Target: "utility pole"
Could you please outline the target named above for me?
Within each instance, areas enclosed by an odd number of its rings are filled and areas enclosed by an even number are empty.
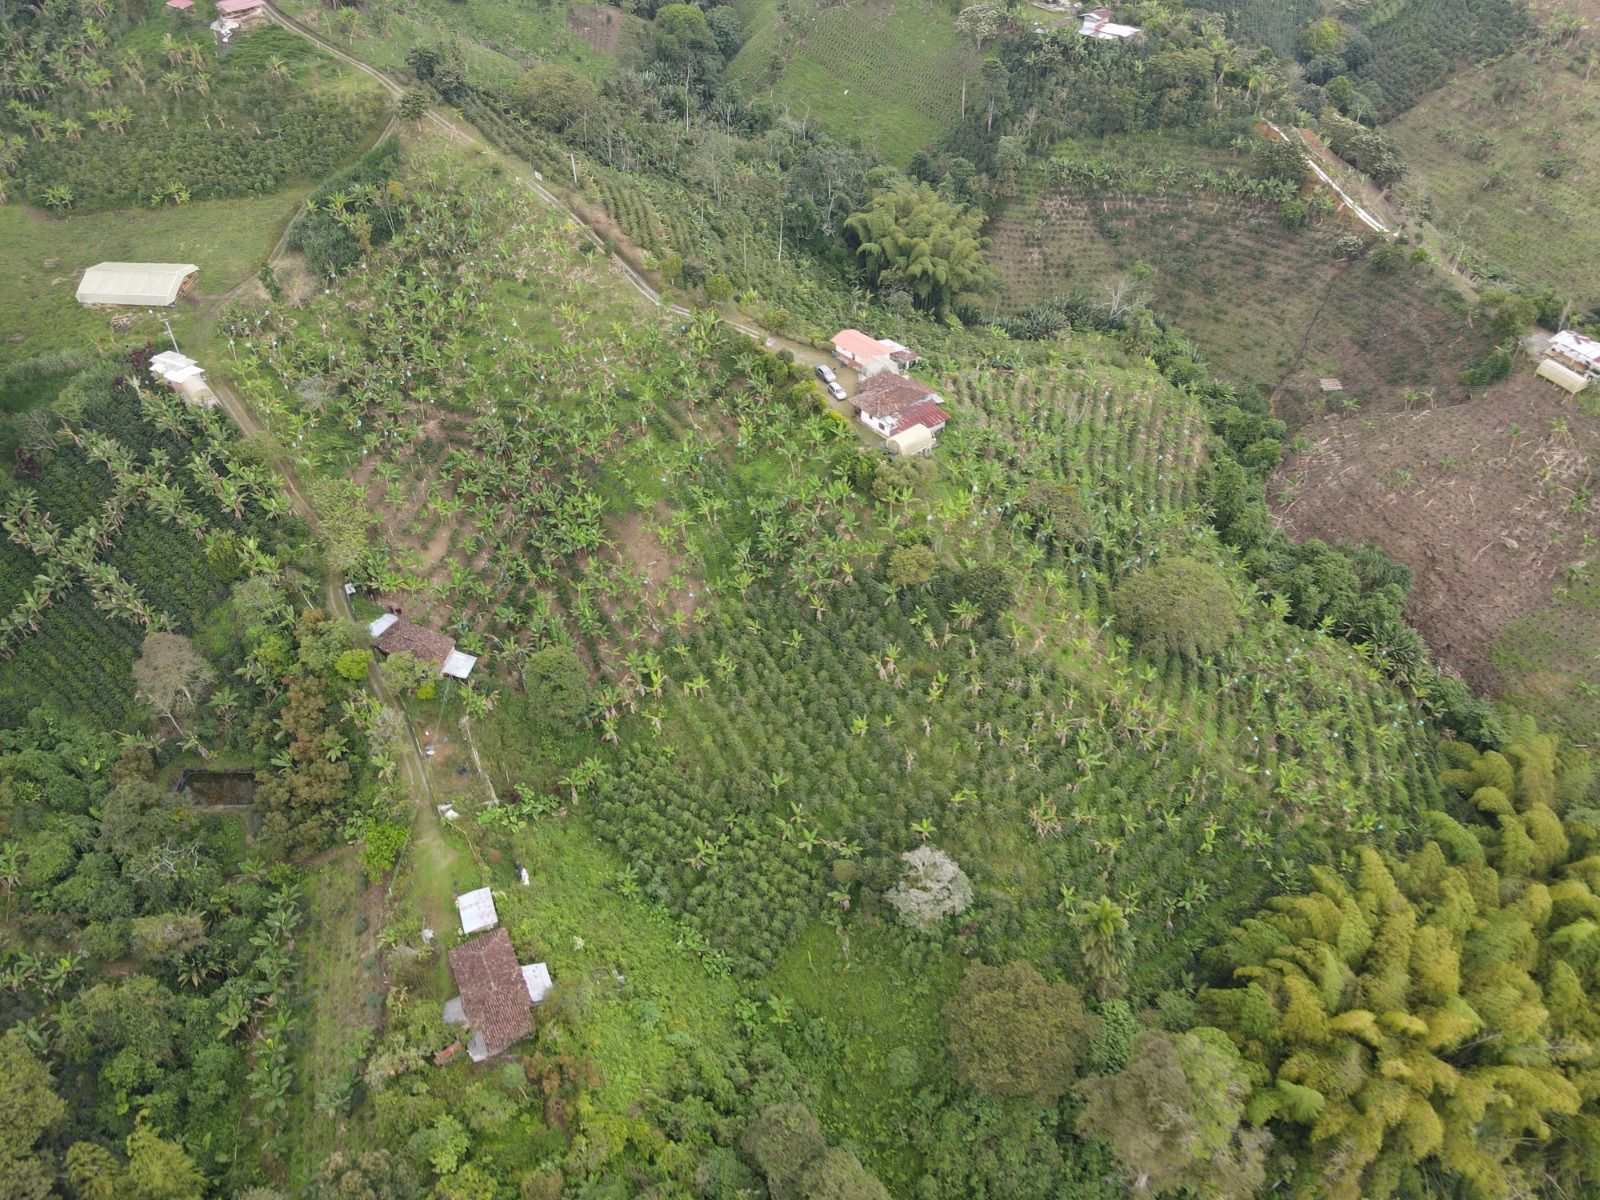
[[[569,157],[574,187],[578,187],[578,175],[576,167],[575,154],[569,150]]]
[[[161,319],[164,327],[172,343],[174,352],[180,352],[179,347],[170,325],[170,319],[163,317]]]

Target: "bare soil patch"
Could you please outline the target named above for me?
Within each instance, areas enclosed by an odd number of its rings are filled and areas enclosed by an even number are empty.
[[[665,547],[650,528],[650,521],[667,521],[672,514],[665,504],[660,504],[651,514],[630,510],[615,520],[607,531],[620,560],[634,573],[648,581],[643,590],[652,604],[664,604],[667,611],[690,615],[696,606],[699,580],[691,571],[684,572],[693,579],[695,586],[669,591],[668,582],[685,567],[685,558]]]
[[[1375,543],[1416,573],[1409,614],[1440,660],[1482,691],[1499,692],[1512,681],[1499,677],[1490,656],[1495,640],[1513,622],[1548,604],[1553,583],[1573,564],[1596,556],[1583,537],[1594,530],[1593,505],[1584,501],[1600,480],[1600,423],[1558,389],[1534,378],[1525,361],[1511,379],[1459,404],[1374,416],[1324,415],[1307,424],[1308,449],[1285,460],[1268,487],[1277,520],[1291,537]]]
[[[576,35],[601,52],[612,55],[616,54],[622,42],[626,29],[623,16],[618,9],[586,4],[575,4],[568,11],[567,18],[569,29]]]

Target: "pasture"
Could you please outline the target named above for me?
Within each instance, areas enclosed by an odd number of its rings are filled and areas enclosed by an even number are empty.
[[[805,0],[782,15],[775,0],[739,0],[748,39],[728,67],[729,78],[788,110],[796,120],[816,122],[838,139],[872,148],[889,164],[903,168],[914,153],[952,126],[961,113],[962,83],[977,71],[977,55],[954,27],[952,11],[929,0],[904,0],[890,5],[859,1],[827,6]]]
[[[565,3],[508,5],[498,0],[406,0],[402,3],[345,10],[359,15],[353,20],[315,0],[284,0],[283,12],[386,73],[408,74],[406,56],[416,47],[458,46],[474,83],[483,86],[509,86],[534,62],[563,64],[597,80],[608,74],[637,37],[643,21],[610,6]]]
[[[57,352],[165,340],[164,317],[183,345],[207,325],[206,309],[256,274],[301,202],[306,188],[298,186],[263,195],[156,208],[54,216],[20,203],[0,206],[0,252],[8,266],[8,286],[0,292],[0,366]],[[78,280],[86,266],[105,261],[195,262],[201,269],[189,294],[171,309],[85,308],[74,299]]]

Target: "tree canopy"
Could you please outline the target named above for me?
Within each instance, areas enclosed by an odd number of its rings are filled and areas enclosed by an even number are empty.
[[[1113,598],[1118,628],[1146,649],[1157,654],[1175,652],[1191,658],[1202,658],[1218,652],[1239,627],[1234,590],[1225,575],[1215,566],[1189,557],[1163,557],[1153,564],[1135,571],[1118,584]]]
[[[952,1052],[961,1081],[992,1097],[1024,1097],[1044,1106],[1056,1103],[1070,1088],[1076,1069],[1087,1053],[1100,1023],[1085,1010],[1080,992],[1067,983],[1048,983],[1030,963],[1017,961],[998,968],[971,962],[944,1013]]]
[[[883,293],[902,289],[910,294],[918,308],[941,315],[963,301],[973,299],[992,286],[994,275],[984,260],[983,215],[945,199],[924,183],[903,182],[873,195],[865,209],[852,215],[845,223],[872,283]]]

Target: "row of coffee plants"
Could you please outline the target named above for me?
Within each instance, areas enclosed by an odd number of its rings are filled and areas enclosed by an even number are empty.
[[[284,516],[287,506],[267,470],[246,457],[230,426],[213,410],[186,405],[171,393],[133,383],[149,356],[137,353],[132,360],[99,363],[75,383],[76,399],[59,414],[58,441],[37,454],[0,502],[6,545],[6,609],[0,620],[3,723],[14,723],[31,706],[46,702],[116,725],[127,716],[132,697],[131,665],[143,633],[157,629],[192,633],[222,600],[230,583],[253,574],[273,574],[295,551],[299,532]]]

